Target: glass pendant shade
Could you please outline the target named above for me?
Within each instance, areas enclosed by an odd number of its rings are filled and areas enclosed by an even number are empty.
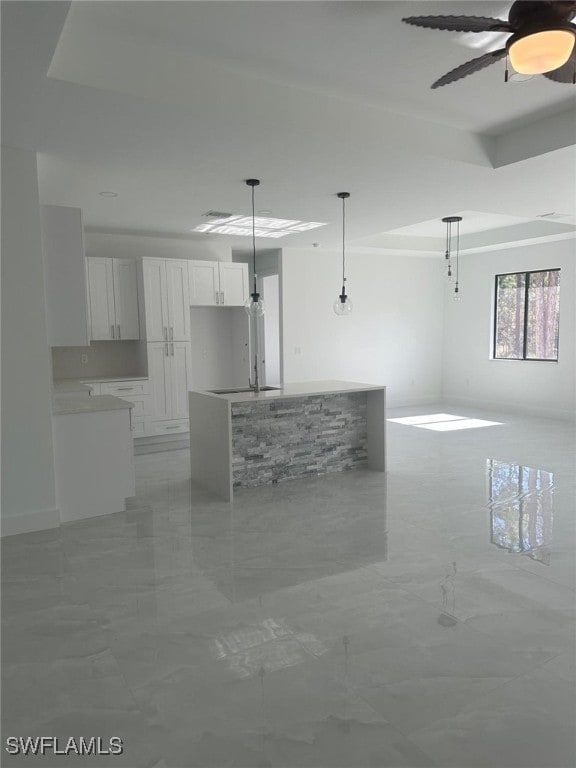
[[[250,298],[245,302],[244,307],[247,314],[251,317],[259,317],[263,316],[265,311],[264,304],[259,294],[255,293],[256,294],[251,294]]]
[[[573,51],[576,37],[573,31],[563,29],[546,30],[522,37],[511,44],[508,53],[513,68],[519,73],[527,75],[542,74],[552,71],[564,65],[569,59]]]
[[[337,297],[333,304],[333,309],[336,315],[343,316],[348,314],[352,312],[353,308],[352,302],[351,302],[349,297],[344,294]]]

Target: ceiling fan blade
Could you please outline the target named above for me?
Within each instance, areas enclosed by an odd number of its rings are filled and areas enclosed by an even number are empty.
[[[506,56],[506,48],[484,54],[463,64],[447,73],[434,83],[430,88],[434,89],[444,85],[452,83],[460,79],[476,72],[492,64]]]
[[[511,31],[510,25],[505,21],[500,19],[488,17],[460,16],[416,16],[402,19],[405,23],[426,28],[442,30],[467,32],[506,31]]]
[[[568,61],[562,66],[552,71],[542,74],[548,79],[560,83],[575,84],[576,74],[576,47],[575,47]]]

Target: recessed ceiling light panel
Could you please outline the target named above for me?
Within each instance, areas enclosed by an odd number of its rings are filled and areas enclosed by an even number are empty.
[[[299,220],[289,220],[259,216],[254,219],[256,237],[275,238],[280,238],[288,235],[307,231],[327,225],[326,223],[318,222],[307,222]],[[231,215],[221,219],[214,219],[209,223],[204,223],[195,227],[190,231],[204,233],[234,235],[239,236],[252,236],[252,218],[240,215]]]

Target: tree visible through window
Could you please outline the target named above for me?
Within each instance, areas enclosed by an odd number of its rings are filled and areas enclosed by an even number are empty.
[[[505,274],[496,276],[496,293],[494,327],[494,358],[501,359],[542,360],[558,361],[559,309],[559,293],[560,269]]]

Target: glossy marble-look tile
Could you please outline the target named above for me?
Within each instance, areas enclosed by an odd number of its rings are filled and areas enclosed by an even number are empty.
[[[461,768],[559,768],[576,764],[573,723],[576,712],[575,643],[576,492],[573,424],[451,408],[444,404],[433,410],[503,422],[497,427],[441,433],[390,422],[388,430],[388,476],[361,470],[238,491],[233,504],[222,503],[190,484],[187,449],[136,457],[137,494],[124,513],[71,523],[59,529],[2,540],[3,735],[118,736],[124,740],[125,755],[89,759],[103,768],[239,768],[368,768],[434,766]],[[6,765],[63,767],[62,756],[5,756]],[[66,757],[65,766],[86,765],[87,757]],[[398,409],[397,416],[425,414],[426,409]]]
[[[542,667],[463,705],[459,713],[449,719],[443,718],[409,735],[440,765],[459,767],[464,765],[480,768],[489,765],[516,768],[564,768],[573,764],[576,751],[576,732],[574,728],[574,712],[576,701],[574,678],[566,679],[557,674],[552,661]]]

